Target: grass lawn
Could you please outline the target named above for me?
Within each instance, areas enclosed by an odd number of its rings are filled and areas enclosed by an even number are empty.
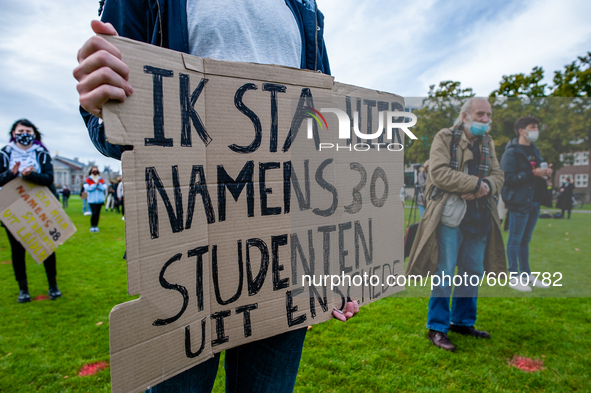
[[[428,298],[400,296],[386,298],[362,308],[359,315],[345,324],[334,321],[315,326],[308,332],[296,387],[297,392],[338,392],[445,391],[458,392],[487,391],[585,392],[591,390],[591,299],[587,297],[569,297],[589,290],[591,251],[591,215],[573,211],[572,220],[539,220],[530,249],[532,270],[563,272],[563,287],[547,289],[550,298],[537,297],[543,289],[536,290],[529,296],[504,288],[487,288],[491,297],[480,298],[477,327],[490,331],[493,340],[478,340],[451,333],[450,337],[459,349],[453,354],[436,348],[427,340],[425,327]],[[90,218],[81,215],[81,200],[72,196],[68,212],[78,229],[76,234],[57,251],[58,284],[64,296],[56,301],[43,300],[24,304],[17,304],[18,288],[10,262],[10,250],[6,236],[0,234],[0,279],[5,284],[0,287],[0,392],[91,392],[110,391],[109,368],[87,378],[77,375],[84,364],[100,361],[109,362],[108,314],[114,305],[130,300],[126,287],[126,266],[122,257],[125,247],[123,222],[118,214],[102,211],[99,234],[88,232]],[[31,296],[47,295],[47,285],[44,270],[29,259],[27,264]],[[508,365],[514,354],[542,360],[545,368],[536,373],[527,373]],[[213,391],[223,392],[223,365]],[[429,294],[413,287],[406,294]]]

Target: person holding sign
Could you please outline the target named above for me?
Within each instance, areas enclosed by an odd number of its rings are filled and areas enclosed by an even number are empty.
[[[96,34],[117,35],[117,31],[126,37],[190,54],[222,60],[274,64],[308,69],[331,74],[323,38],[323,18],[314,1],[302,2],[298,0],[230,1],[209,2],[169,0],[160,2],[106,1],[102,22],[93,21],[91,25]],[[78,53],[79,66],[73,72],[77,80],[82,114],[95,147],[106,156],[119,159],[127,147],[111,144],[106,141],[103,124],[100,120],[103,104],[111,99],[123,101],[134,92],[128,81],[129,68],[121,59],[120,50],[98,35],[89,39]],[[306,332],[304,328],[226,350],[226,391],[263,392],[291,392],[294,387]],[[149,392],[188,391],[211,391],[218,368],[219,352],[213,358],[151,388]],[[334,317],[345,322],[359,311],[357,302],[347,302],[345,312],[333,311]]]
[[[85,179],[84,189],[88,194],[87,199],[92,213],[91,218],[91,225],[90,232],[99,232],[98,224],[99,222],[101,209],[105,200],[105,190],[107,189],[107,185],[102,177],[100,177],[100,173],[98,167],[94,166],[90,169],[88,177]]]
[[[53,167],[50,155],[48,151],[41,141],[41,134],[35,125],[26,119],[20,119],[13,124],[9,133],[10,142],[0,150],[1,155],[0,164],[0,187],[19,176],[26,180],[36,184],[48,187],[57,196],[53,183]],[[32,301],[28,289],[25,259],[25,249],[7,229],[7,235],[11,246],[12,256],[12,263],[16,279],[19,284],[19,295],[16,301],[23,303]],[[48,294],[51,300],[55,300],[62,295],[56,284],[56,259],[54,252],[43,262],[49,286]]]

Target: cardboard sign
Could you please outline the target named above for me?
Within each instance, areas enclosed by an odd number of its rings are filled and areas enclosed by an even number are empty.
[[[5,185],[0,189],[0,219],[4,225],[39,265],[71,236],[76,232],[76,228],[62,208],[60,203],[49,188],[26,181],[20,176]]]
[[[328,75],[284,67],[203,59],[122,38],[105,37],[120,49],[124,61],[130,68],[129,81],[135,93],[123,103],[109,102],[104,108],[105,132],[110,143],[134,146],[122,156],[125,194],[128,289],[130,295],[142,295],[139,299],[116,306],[110,316],[111,372],[113,392],[141,391],[211,358],[213,354],[230,348],[331,319],[333,308],[342,309],[347,299],[357,300],[363,305],[404,288],[385,284],[386,276],[403,274],[403,206],[398,195],[403,183],[403,155],[404,133],[395,128],[392,139],[362,140],[352,133],[353,139],[339,139],[340,131],[369,133],[393,121],[384,117],[388,111],[405,109],[401,96],[336,83]],[[351,120],[340,122],[336,114],[322,110],[338,109]]]

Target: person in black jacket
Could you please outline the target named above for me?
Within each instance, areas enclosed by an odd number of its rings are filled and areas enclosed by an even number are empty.
[[[68,208],[68,200],[70,196],[71,192],[67,185],[65,185],[62,190],[62,206],[64,209]]]
[[[545,178],[551,176],[552,168],[544,169],[539,167],[543,160],[539,150],[534,143],[539,137],[539,120],[529,116],[518,119],[515,124],[515,132],[517,136],[508,143],[501,159],[501,168],[505,173],[505,181],[502,191],[502,197],[508,210],[509,228],[509,237],[507,243],[507,257],[509,265],[510,285],[512,289],[531,293],[532,288],[527,284],[531,283],[538,287],[548,287],[531,275],[529,264],[529,243],[539,216],[541,205],[552,207],[552,200],[547,188]],[[517,274],[527,274],[528,279]]]
[[[566,182],[561,188],[560,191],[561,192],[558,198],[556,207],[561,209],[561,218],[565,218],[565,211],[569,212],[568,213],[568,219],[570,219],[572,207],[573,203],[572,202],[573,192],[575,187],[572,182],[570,177],[567,177]]]
[[[41,135],[36,126],[27,119],[16,120],[9,133],[11,142],[0,150],[0,187],[19,176],[26,180],[36,184],[49,187],[55,195],[56,193],[53,183],[53,167],[49,153],[41,141]],[[23,303],[31,301],[28,289],[25,260],[25,250],[22,246],[7,229],[7,233],[12,251],[12,263],[16,279],[19,284],[19,295],[16,301]],[[54,252],[44,262],[45,270],[49,285],[49,296],[52,301],[62,296],[56,284],[56,258]]]

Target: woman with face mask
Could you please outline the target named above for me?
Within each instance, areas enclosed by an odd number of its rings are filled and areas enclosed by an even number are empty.
[[[19,176],[26,180],[36,184],[48,187],[57,196],[53,182],[53,167],[50,155],[48,151],[41,141],[41,135],[36,126],[27,119],[20,119],[13,124],[9,133],[10,142],[0,150],[0,187]],[[16,301],[23,303],[32,301],[28,289],[25,259],[25,250],[8,230],[7,231],[12,253],[12,263],[16,279],[19,284],[19,295]],[[44,261],[44,265],[49,286],[48,294],[50,299],[54,300],[62,295],[56,284],[56,258],[54,252]]]
[[[88,194],[87,198],[91,211],[91,225],[90,232],[99,232],[98,223],[99,223],[100,213],[105,200],[105,191],[108,186],[102,177],[100,177],[100,173],[97,166],[93,166],[90,170],[88,176],[85,181],[84,188]]]
[[[509,265],[509,274],[515,277],[529,276],[530,277],[511,281],[516,285],[509,285],[513,289],[524,292],[532,292],[530,285],[543,288],[547,286],[531,274],[529,263],[529,244],[540,213],[540,206],[552,207],[552,199],[547,187],[545,178],[551,176],[552,168],[541,168],[542,158],[539,150],[535,144],[539,136],[539,121],[536,117],[527,116],[517,120],[514,129],[517,137],[509,142],[501,159],[501,168],[505,173],[505,181],[502,191],[502,197],[508,210],[509,230],[509,235],[507,243],[507,257]]]

